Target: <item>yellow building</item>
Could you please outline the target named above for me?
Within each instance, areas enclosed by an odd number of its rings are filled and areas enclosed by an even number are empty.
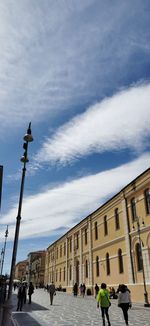
[[[27,276],[26,279],[28,283],[31,281],[35,287],[43,287],[44,285],[45,264],[45,250],[39,250],[41,251],[30,252],[28,255],[28,263],[26,272]]]
[[[120,283],[126,283],[131,290],[133,301],[141,301],[147,300],[147,295],[144,296],[144,292],[147,291],[150,299],[150,169],[145,171],[113,197],[95,211],[85,218],[63,236],[48,247],[46,252],[45,275],[45,285],[54,280],[56,287],[60,285],[68,291],[72,291],[73,283],[85,283],[86,287],[91,289],[93,293],[95,284],[99,284],[104,281],[108,286],[112,286],[116,289]]]
[[[24,281],[26,278],[26,272],[27,262],[28,264],[27,260],[23,260],[25,261],[21,261],[16,264],[15,269],[15,279],[17,279],[21,281]]]

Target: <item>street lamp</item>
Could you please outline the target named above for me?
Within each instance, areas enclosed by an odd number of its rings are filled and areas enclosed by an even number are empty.
[[[11,299],[12,293],[13,281],[15,274],[15,267],[16,261],[17,251],[19,236],[20,223],[21,219],[21,214],[23,197],[24,185],[26,170],[26,163],[29,162],[27,154],[28,154],[28,143],[33,141],[33,139],[31,131],[31,122],[30,122],[28,127],[27,132],[24,137],[24,142],[23,146],[24,150],[24,153],[20,160],[23,163],[22,174],[19,199],[18,212],[16,219],[16,225],[14,241],[12,257],[11,267],[9,283],[9,287],[7,301],[4,307],[2,325],[5,326],[10,324],[10,319],[11,315],[10,311],[11,305]]]
[[[3,267],[5,255],[6,243],[8,235],[8,224],[5,232],[5,237],[4,248],[2,249],[1,256],[2,256],[1,263],[1,275],[0,273],[1,277],[3,272]]]
[[[142,248],[142,243],[141,234],[140,225],[139,218],[137,215],[135,220],[137,224],[137,228],[139,241],[140,249],[140,257],[142,264],[142,273],[143,277],[144,293],[144,306],[146,307],[150,307],[150,304],[148,300],[148,294],[146,286],[145,272],[144,267],[143,255]],[[144,225],[144,220],[142,223],[143,227]],[[133,231],[135,228],[133,224],[133,226]]]

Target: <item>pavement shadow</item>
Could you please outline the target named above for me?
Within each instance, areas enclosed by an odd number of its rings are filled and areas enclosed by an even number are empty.
[[[46,310],[44,311],[48,310],[47,308],[36,303],[32,302],[31,304],[25,303],[27,304],[24,304],[22,308],[22,312],[19,313],[21,314],[23,312],[30,312],[40,310],[38,311],[42,310]],[[15,312],[17,307],[17,295],[13,294],[13,307],[12,311]]]
[[[16,322],[17,320],[18,325],[25,326],[41,326],[41,324],[39,323],[28,314],[29,313],[23,312],[16,312],[18,313],[13,313],[13,318]]]

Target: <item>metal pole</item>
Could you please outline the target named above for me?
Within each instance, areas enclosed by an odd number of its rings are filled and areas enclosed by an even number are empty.
[[[18,213],[16,219],[16,224],[15,235],[13,249],[12,259],[11,266],[10,278],[9,282],[8,299],[9,299],[12,294],[13,281],[15,274],[15,268],[17,252],[18,243],[19,235],[20,226],[21,216],[22,203],[23,197],[24,184],[26,169],[26,162],[24,162],[24,166],[22,170],[22,177],[21,182],[20,195],[19,200]]]
[[[142,246],[142,242],[140,232],[140,227],[139,218],[138,216],[136,221],[137,221],[138,234],[140,247],[140,252],[142,263],[142,270],[143,278],[144,294],[144,306],[146,307],[150,307],[150,304],[148,300],[148,293],[146,287],[146,281],[145,277],[144,262],[143,257]]]
[[[3,267],[5,255],[6,243],[8,235],[8,226],[7,224],[7,228],[5,232],[5,239],[3,251],[3,256],[1,264],[1,276],[3,272]]]
[[[31,121],[28,128],[27,133],[24,137],[24,141],[23,147],[25,150],[24,154],[21,159],[21,162],[23,162],[22,176],[21,181],[20,194],[19,198],[18,213],[16,219],[16,224],[14,241],[12,257],[11,267],[9,285],[8,295],[6,303],[4,304],[3,313],[2,325],[0,326],[9,326],[11,322],[11,312],[12,306],[11,301],[12,293],[13,281],[15,274],[15,268],[17,252],[19,236],[20,224],[21,218],[21,214],[23,197],[24,185],[26,170],[26,164],[28,161],[27,155],[28,149],[28,142],[34,141],[33,140],[33,138],[31,134]]]

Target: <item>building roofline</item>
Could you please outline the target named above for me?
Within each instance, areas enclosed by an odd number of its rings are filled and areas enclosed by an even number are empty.
[[[93,214],[97,212],[98,210],[102,208],[110,202],[128,187],[137,180],[149,171],[150,171],[150,168],[149,168],[145,170],[139,175],[125,186],[120,190],[115,195],[108,199],[105,203],[100,206],[94,211],[92,212],[84,218],[78,223],[73,227],[66,232],[66,233],[56,240],[51,244],[47,247],[47,249],[53,245],[54,245],[64,237],[71,231],[82,223],[87,219]]]

